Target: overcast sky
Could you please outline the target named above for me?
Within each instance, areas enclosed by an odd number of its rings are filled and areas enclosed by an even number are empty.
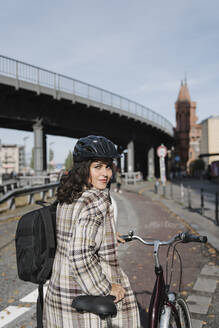
[[[172,0],[162,1],[134,0],[76,0],[40,0],[36,1],[24,0],[9,0],[0,2],[0,54],[10,57],[90,83],[129,98],[146,106],[166,117],[175,126],[175,113],[174,104],[177,98],[180,86],[180,82],[186,75],[189,89],[192,100],[197,102],[197,115],[200,121],[209,116],[219,114],[219,0],[186,0],[182,1]],[[73,148],[74,144],[71,139],[49,136],[48,141],[55,152],[55,162],[63,162],[69,150]],[[29,136],[26,143],[29,154],[33,145],[33,134],[12,130],[0,129],[0,138],[2,143],[24,143],[24,137]]]

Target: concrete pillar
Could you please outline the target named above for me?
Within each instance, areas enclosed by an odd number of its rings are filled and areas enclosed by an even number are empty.
[[[132,141],[130,141],[128,145],[128,172],[134,172],[134,142]]]
[[[155,174],[155,170],[154,155],[154,148],[150,148],[148,152],[148,179],[150,179],[154,178]]]
[[[124,154],[124,172],[128,172],[128,170],[127,165],[128,167],[127,162],[127,151],[125,151]]]
[[[47,136],[43,131],[43,170],[46,171],[47,171]]]
[[[44,156],[43,143],[44,145],[43,129],[42,120],[37,120],[35,124],[33,125],[34,135],[34,166],[35,174],[37,175],[41,175],[43,174],[44,164]]]
[[[118,158],[117,161],[117,168],[120,168],[121,170],[121,158]]]
[[[160,177],[160,172],[159,157],[157,155],[157,153],[156,153],[158,145],[154,147],[154,155],[155,171],[155,177],[158,178]]]

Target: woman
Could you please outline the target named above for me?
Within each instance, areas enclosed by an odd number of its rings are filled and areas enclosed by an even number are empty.
[[[67,176],[63,176],[57,194],[58,203],[57,212],[57,249],[51,278],[45,300],[46,328],[78,328],[91,328],[104,327],[105,322],[96,315],[88,313],[79,313],[70,306],[75,296],[86,294],[95,295],[114,295],[118,313],[112,321],[114,328],[136,328],[140,327],[137,305],[127,277],[119,266],[117,256],[117,240],[113,215],[113,211],[107,186],[111,180],[113,159],[119,156],[112,142],[104,137],[96,136],[89,136],[78,140],[73,153],[74,166]]]

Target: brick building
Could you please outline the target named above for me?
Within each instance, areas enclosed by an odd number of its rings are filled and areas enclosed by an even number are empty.
[[[190,95],[186,81],[182,81],[179,93],[177,100],[175,104],[176,116],[176,123],[175,136],[176,146],[175,148],[176,154],[179,160],[178,164],[181,170],[185,171],[189,171],[189,166],[192,161],[198,158],[200,150],[201,125],[197,124],[196,107],[196,102],[192,101]]]

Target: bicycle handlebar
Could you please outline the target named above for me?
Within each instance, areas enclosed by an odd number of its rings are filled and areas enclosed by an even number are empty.
[[[199,236],[191,234],[190,234],[187,232],[179,234],[181,235],[181,239],[183,243],[195,242],[206,243],[207,243],[208,239],[207,240],[207,236]]]
[[[159,245],[169,245],[177,241],[181,241],[182,243],[197,242],[203,243],[207,243],[207,236],[198,236],[193,234],[189,234],[189,232],[183,232],[178,234],[174,236],[170,239],[166,241],[155,240],[151,241],[144,240],[140,237],[136,235],[135,236],[133,231],[130,231],[128,235],[122,235],[119,237],[123,239],[127,242],[134,240],[138,240],[142,243],[146,245],[150,245],[151,246],[156,244],[159,243]]]

